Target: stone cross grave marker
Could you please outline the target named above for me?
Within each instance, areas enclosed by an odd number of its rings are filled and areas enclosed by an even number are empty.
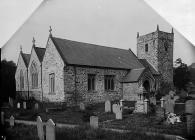
[[[9,122],[11,127],[14,127],[15,119],[12,115],[10,118],[10,121]]]
[[[24,100],[23,104],[23,108],[26,109],[27,107],[26,106],[26,102]]]
[[[111,103],[108,99],[105,103],[105,112],[111,112]]]
[[[79,106],[80,108],[80,110],[85,110],[85,105],[82,101]]]
[[[9,104],[12,108],[14,105],[13,104],[13,100],[10,96],[9,99]]]
[[[20,103],[18,101],[17,106],[17,108],[20,109]]]
[[[39,108],[39,104],[37,103],[35,103],[35,110],[38,110]]]
[[[1,124],[4,125],[5,121],[4,119],[6,118],[4,118],[5,116],[4,112],[1,112]]]
[[[40,116],[38,116],[37,119],[37,131],[39,139],[40,140],[44,140],[44,133],[42,120]]]
[[[55,123],[51,120],[53,119],[49,119],[47,122],[46,127],[46,140],[55,140]]]
[[[90,116],[90,126],[93,128],[98,128],[98,117],[96,116]]]
[[[116,113],[116,119],[120,119],[121,121],[122,117],[122,107],[119,105],[117,105],[116,111],[115,115]]]

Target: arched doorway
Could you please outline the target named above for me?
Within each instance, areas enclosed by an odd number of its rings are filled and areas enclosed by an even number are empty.
[[[150,92],[150,84],[148,80],[145,80],[143,84],[143,86],[147,92]]]

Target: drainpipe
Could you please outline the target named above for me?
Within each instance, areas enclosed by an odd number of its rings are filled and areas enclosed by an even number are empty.
[[[28,73],[28,67],[27,69],[27,79],[28,91],[28,97],[27,97],[29,101],[29,86]]]
[[[42,103],[43,101],[43,93],[42,80],[42,61],[41,63],[41,90],[42,94],[41,92],[42,96]]]

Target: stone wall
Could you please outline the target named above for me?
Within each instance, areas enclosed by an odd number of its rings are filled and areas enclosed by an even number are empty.
[[[60,55],[56,49],[56,48],[53,43],[51,39],[49,38],[46,46],[46,50],[44,58],[42,64],[43,78],[42,76],[43,92],[43,100],[46,101],[56,102],[60,102],[64,101],[64,67],[65,65]],[[55,75],[55,88],[54,86],[55,91],[54,93],[50,93],[49,90],[49,74],[51,74],[54,73]]]
[[[123,94],[122,92],[123,88],[121,83],[120,82],[127,72],[126,70],[118,70],[99,68],[81,67],[77,66],[75,67],[71,66],[67,66],[64,70],[64,78],[65,80],[64,84],[65,90],[65,96],[67,101],[73,100],[71,94],[73,94],[75,90],[76,92],[76,97],[74,96],[77,100],[79,102],[91,103],[100,102],[104,102],[107,96],[109,96],[111,100],[121,99]],[[114,91],[105,91],[104,82],[104,75],[115,75],[114,86]],[[88,91],[88,74],[95,74],[95,90],[93,91]],[[76,74],[76,79],[75,77]]]
[[[163,81],[168,82],[172,84],[173,80],[173,52],[174,34],[172,33],[168,33],[160,31],[156,31],[139,37],[137,39],[137,54],[138,58],[144,59],[148,60],[149,63],[153,65],[153,66],[158,72],[162,74]],[[148,52],[145,52],[145,45],[148,44]],[[168,48],[166,52],[165,46],[168,46]]]
[[[26,98],[27,98],[28,94],[28,86],[27,82],[28,84],[27,73],[27,69],[23,59],[20,53],[18,60],[17,67],[15,75],[16,87],[16,91],[17,95],[15,96],[19,96],[18,95],[23,97]],[[20,84],[20,73],[21,69],[23,71],[24,79],[24,89],[19,88],[21,87]]]
[[[138,96],[137,92],[139,88],[139,83],[137,82],[133,83],[123,83],[123,98],[124,100],[133,101],[137,101],[139,97]]]
[[[32,48],[30,61],[29,62],[28,71],[29,87],[29,91],[30,95],[29,93],[30,96],[35,98],[36,100],[40,100],[41,102],[42,98],[42,94],[41,79],[41,62],[40,62],[36,53],[34,49],[35,48]],[[36,66],[36,67],[38,74],[38,87],[36,88],[32,87],[32,69],[31,67],[34,63]]]

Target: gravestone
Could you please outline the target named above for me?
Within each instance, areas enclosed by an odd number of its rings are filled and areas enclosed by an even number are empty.
[[[9,104],[12,108],[14,105],[13,104],[13,100],[10,96],[9,99]]]
[[[39,108],[39,104],[37,103],[35,103],[35,110],[38,110]]]
[[[167,112],[174,113],[174,111],[175,101],[171,99],[166,101],[165,102],[165,110],[166,114]]]
[[[118,104],[117,106],[117,104],[113,104],[112,107],[113,114],[114,113],[116,113],[117,109]]]
[[[119,105],[118,104],[116,111],[115,115],[116,113],[116,119],[117,119],[121,120],[122,118],[122,107]]]
[[[20,103],[18,101],[17,106],[17,108],[20,109]]]
[[[111,112],[111,103],[108,99],[105,103],[105,112]]]
[[[120,102],[120,106],[123,106],[123,101],[125,101],[121,99]]]
[[[163,97],[160,99],[161,103],[161,108],[164,108],[165,106],[165,99]]]
[[[26,109],[26,102],[23,102],[23,108]]]
[[[46,124],[46,140],[55,140],[55,123],[51,120],[53,119],[49,119]]]
[[[134,112],[144,113],[144,101],[142,100],[137,100],[136,105],[135,103],[135,108]]]
[[[9,122],[11,127],[14,127],[15,119],[12,115],[10,118],[10,121]]]
[[[90,116],[90,126],[93,128],[98,128],[98,117],[96,116]]]
[[[85,105],[82,101],[79,106],[80,108],[80,110],[85,110]]]
[[[185,113],[187,113],[188,114],[186,118],[187,124],[187,129],[188,135],[193,136],[195,136],[195,132],[194,134],[195,130],[195,100],[190,100],[186,101],[185,109]]]
[[[5,121],[5,113],[3,112],[1,112],[1,124],[4,125]]]
[[[149,111],[149,101],[150,100],[146,99],[144,101],[144,113],[146,113],[146,115]]]
[[[44,135],[43,124],[40,116],[38,116],[37,119],[37,131],[39,139],[40,140],[44,140]]]
[[[150,104],[156,105],[156,98],[155,97],[151,97],[149,98]]]

